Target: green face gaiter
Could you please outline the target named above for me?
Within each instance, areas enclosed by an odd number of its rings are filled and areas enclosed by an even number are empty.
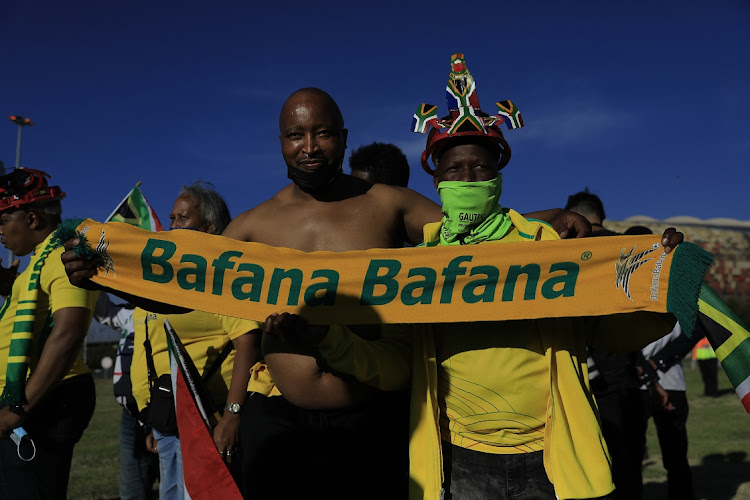
[[[487,181],[473,182],[451,181],[443,181],[438,186],[438,193],[442,202],[443,222],[440,233],[440,241],[442,245],[472,244],[487,240],[501,239],[508,232],[511,226],[511,222],[509,217],[498,203],[502,187],[502,178],[499,173],[496,178]]]

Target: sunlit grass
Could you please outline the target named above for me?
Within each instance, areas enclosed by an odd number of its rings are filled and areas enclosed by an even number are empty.
[[[688,389],[689,413],[688,423],[689,457],[697,499],[726,500],[750,499],[750,416],[745,411],[723,372],[719,370],[719,389],[722,394],[719,398],[704,397],[699,370],[688,361],[684,364]],[[97,384],[97,407],[93,418],[81,441],[75,448],[68,498],[78,500],[109,500],[118,498],[119,458],[119,427],[121,408],[113,399],[111,379],[98,379]],[[662,466],[659,446],[652,420],[647,433],[649,457],[644,463],[644,500],[660,500],[666,498],[666,473]]]

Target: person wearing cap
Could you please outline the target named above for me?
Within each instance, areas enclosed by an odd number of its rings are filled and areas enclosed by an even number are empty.
[[[0,498],[65,498],[74,447],[82,435],[92,417],[95,405],[95,389],[92,376],[81,355],[81,348],[90,324],[98,293],[81,289],[70,284],[60,259],[63,249],[59,242],[53,241],[52,234],[61,219],[61,200],[65,195],[58,186],[48,186],[46,173],[38,170],[19,168],[0,178],[0,242],[17,256],[33,254],[28,266],[13,282],[11,292],[0,310],[0,428],[0,459]],[[7,437],[18,427],[23,427],[35,444],[36,454],[32,461],[22,460],[14,442]]]
[[[612,317],[427,325],[416,331],[413,344],[415,365],[413,371],[410,452],[412,498],[437,498],[442,487],[445,498],[599,498],[613,491],[609,460],[598,420],[597,410],[585,374],[587,335],[596,332],[630,332],[634,342],[643,344],[669,331],[674,321],[671,315],[640,314],[621,319]],[[510,160],[510,149],[497,125],[505,121],[513,128],[524,125],[519,112],[509,100],[498,103],[498,115],[490,116],[480,111],[475,85],[461,53],[453,55],[447,100],[452,115],[433,122],[421,164],[431,176],[442,202],[443,220],[424,227],[424,245],[461,245],[542,241],[560,239],[547,223],[528,219],[498,203],[503,183],[500,171]],[[670,229],[665,232],[666,252],[682,240],[682,234]],[[637,336],[624,328],[632,321],[641,321]],[[597,344],[607,341],[600,334],[589,339]],[[427,158],[431,157],[435,168],[428,166]]]

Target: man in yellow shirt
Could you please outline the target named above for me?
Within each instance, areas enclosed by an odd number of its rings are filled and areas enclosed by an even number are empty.
[[[16,255],[23,256],[33,252],[29,265],[14,281],[11,293],[0,310],[0,386],[4,390],[0,399],[0,438],[8,438],[15,428],[23,427],[36,445],[36,456],[29,462],[20,459],[14,442],[9,439],[0,439],[0,498],[65,498],[74,446],[89,423],[95,407],[95,386],[89,370],[82,360],[81,348],[90,324],[98,293],[84,290],[70,284],[60,259],[63,249],[59,243],[52,241],[52,234],[61,218],[61,200],[64,194],[58,186],[47,186],[46,173],[36,170],[21,168],[0,178],[0,241]]]
[[[635,348],[670,331],[672,316],[640,313],[621,317],[555,318],[532,321],[482,322],[427,325],[416,331],[413,341],[414,361],[412,388],[410,459],[411,498],[436,498],[442,492],[445,498],[542,499],[599,498],[613,491],[609,460],[586,372],[586,342],[601,344],[608,340],[599,331],[612,335],[631,331],[627,327],[638,321],[638,334],[631,337]],[[511,101],[498,102],[499,115],[489,116],[481,111],[473,82],[460,53],[453,57],[447,98],[451,115],[441,119],[429,134],[421,166],[431,175],[442,202],[443,221],[425,226],[424,242],[428,245],[458,245],[529,242],[560,239],[546,223],[527,218],[498,204],[502,186],[500,171],[508,162],[511,150],[496,124],[508,122],[513,129],[524,123]],[[672,229],[664,233],[668,248],[680,242],[683,236]],[[431,155],[435,170],[426,162]]]

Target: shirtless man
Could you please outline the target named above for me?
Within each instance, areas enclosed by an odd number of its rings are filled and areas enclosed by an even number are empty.
[[[247,464],[245,494],[260,497],[285,498],[297,494],[309,498],[391,498],[406,495],[407,411],[397,394],[387,394],[321,370],[314,352],[303,352],[272,336],[266,336],[263,348],[269,370],[284,397],[252,397],[243,411],[243,446],[245,453],[256,457]],[[341,172],[346,146],[347,133],[339,107],[328,94],[318,89],[306,88],[294,92],[283,105],[280,116],[280,142],[291,183],[267,201],[235,218],[222,234],[226,237],[307,251],[341,251],[401,247],[404,241],[421,244],[424,224],[442,219],[440,207],[422,195],[405,188],[369,183]],[[534,214],[538,218],[553,219],[562,236],[587,233],[589,228],[582,218],[561,210]],[[71,282],[82,285],[96,270],[67,251],[63,257]],[[378,338],[377,328],[354,328],[363,337]]]

